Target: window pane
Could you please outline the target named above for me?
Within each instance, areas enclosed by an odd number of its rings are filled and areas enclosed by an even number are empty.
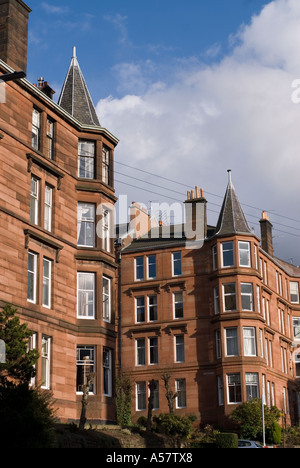
[[[145,339],[143,338],[136,340],[137,352],[137,365],[145,365]]]
[[[290,301],[293,303],[299,303],[299,289],[298,282],[290,282]]]
[[[259,398],[258,376],[258,374],[256,373],[246,373],[246,391],[247,401],[249,401],[256,398]]]
[[[152,296],[148,296],[148,300],[149,316],[149,321],[156,321],[157,319],[157,296],[155,295],[150,295]]]
[[[95,157],[95,143],[90,141],[86,141],[80,140],[78,147],[78,170],[80,178],[84,178],[93,179],[95,176],[95,165],[94,161]]]
[[[82,386],[87,383],[87,378],[89,374],[95,372],[95,351],[94,346],[77,346],[77,365],[76,388],[76,392],[82,392]],[[94,391],[94,384],[92,384],[90,388],[90,392],[93,393]]]
[[[238,243],[239,247],[239,262],[240,266],[250,267],[251,266],[250,253],[250,243],[248,242],[240,242]]]
[[[139,322],[144,322],[145,320],[145,301],[144,297],[140,297],[136,298],[136,321]]]
[[[44,217],[44,229],[51,231],[52,217],[52,188],[46,184],[45,189],[45,199],[44,206],[45,210]]]
[[[50,307],[51,303],[51,261],[47,260],[48,259],[43,259],[43,305],[47,307]]]
[[[240,374],[230,374],[227,376],[228,390],[228,399],[229,403],[237,403],[241,402],[241,389]]]
[[[176,380],[177,404],[177,408],[185,408],[186,406],[186,383],[185,379],[180,379]]]
[[[181,252],[174,252],[173,255],[173,274],[174,276],[178,276],[182,274],[182,261]]]
[[[253,309],[253,287],[252,283],[241,283],[241,295],[242,309],[244,310],[248,310],[252,311]]]
[[[229,311],[236,310],[236,293],[235,284],[233,283],[228,283],[230,284],[226,284],[223,286],[224,296],[224,305],[225,311]]]
[[[27,300],[31,302],[36,302],[36,289],[37,267],[37,255],[29,251],[28,256],[28,275],[27,282],[28,280],[27,287]]]
[[[93,273],[78,273],[78,317],[83,318],[94,318],[94,298],[95,276]]]
[[[255,328],[253,327],[245,327],[243,328],[244,346],[244,352],[245,356],[256,356],[256,341]]]
[[[174,315],[176,319],[183,318],[183,293],[181,292],[176,292],[173,294],[174,304]]]
[[[38,193],[39,185],[38,181],[35,177],[31,177],[31,185],[30,206],[30,221],[35,224],[39,223],[38,222]]]
[[[139,257],[135,258],[135,279],[138,280],[143,280],[144,278],[144,258],[142,257]]]
[[[112,352],[111,350],[107,348],[103,348],[103,394],[107,396],[111,396],[112,394],[112,360],[111,358]]]
[[[148,263],[148,277],[149,279],[156,278],[156,255],[151,255],[147,257]]]
[[[94,247],[95,245],[95,204],[78,203],[78,223],[77,244],[81,246]]]
[[[109,184],[109,180],[110,162],[110,153],[108,149],[104,148],[103,147],[102,156],[102,180],[105,184]]]
[[[110,287],[111,289],[110,283],[110,279],[105,277],[103,277],[103,284],[102,288],[103,300],[103,319],[107,321],[111,321],[111,306]]]
[[[184,362],[185,360],[184,340],[184,335],[178,335],[176,336],[175,337],[175,344],[176,358],[176,362]]]
[[[156,337],[153,337],[149,338],[149,360],[150,364],[157,364],[158,362],[158,338]]]
[[[225,242],[221,244],[222,246],[222,251],[223,267],[227,267],[235,265],[234,264],[234,259],[233,242],[231,241],[229,242]]]
[[[226,344],[227,356],[237,356],[238,354],[238,339],[237,328],[227,328],[226,330],[225,328],[226,338]]]
[[[136,387],[137,399],[137,410],[145,410],[146,408],[146,383],[144,382],[137,382]]]

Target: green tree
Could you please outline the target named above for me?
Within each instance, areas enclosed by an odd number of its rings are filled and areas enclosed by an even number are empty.
[[[31,379],[35,374],[35,368],[34,366],[37,361],[39,354],[37,350],[28,350],[28,341],[31,335],[26,323],[21,324],[15,308],[8,304],[3,309],[0,313],[0,340],[3,340],[5,344],[5,362],[0,364],[0,385],[6,385],[10,382],[19,383],[29,383]]]
[[[241,435],[246,438],[257,439],[262,439],[262,434],[263,430],[262,425],[262,407],[261,400],[257,398],[258,399],[253,399],[238,406],[234,410],[231,415],[231,420],[238,424],[240,427]],[[273,423],[278,421],[280,416],[280,411],[274,406],[270,408],[264,405],[264,412],[265,428],[270,429]]]
[[[0,338],[5,344],[5,362],[0,363],[0,446],[7,448],[51,448],[53,437],[54,414],[52,406],[52,394],[29,386],[31,379],[35,374],[35,364],[39,356],[37,350],[28,350],[28,343],[31,333],[28,329],[26,324],[21,324],[17,314],[17,310],[10,305],[6,305],[0,312]]]
[[[126,426],[131,424],[131,400],[132,386],[129,377],[124,375],[120,372],[116,379],[116,415],[117,423],[121,426]]]

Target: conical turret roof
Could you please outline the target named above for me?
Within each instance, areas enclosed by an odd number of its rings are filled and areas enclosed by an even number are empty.
[[[76,55],[76,48],[73,46],[73,54],[70,66],[58,101],[58,104],[71,115],[83,124],[96,126],[100,126],[100,124],[89,92],[79,65]]]
[[[231,171],[227,171],[229,172],[229,180],[221,210],[215,231],[215,235],[224,235],[240,233],[244,234],[244,233],[248,234],[252,232],[251,231],[239,201],[234,187],[231,180]]]

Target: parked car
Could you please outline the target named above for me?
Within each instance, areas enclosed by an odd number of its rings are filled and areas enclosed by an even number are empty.
[[[263,448],[259,443],[254,441],[250,440],[239,439],[238,442],[238,448]]]

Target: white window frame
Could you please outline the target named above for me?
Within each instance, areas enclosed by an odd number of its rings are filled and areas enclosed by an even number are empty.
[[[78,202],[77,209],[77,245],[81,247],[88,247],[92,248],[95,247],[95,204],[92,203]],[[81,239],[81,232],[83,232],[83,242],[79,242]],[[88,212],[89,216],[83,216]],[[90,235],[86,233],[90,231]]]
[[[40,150],[41,124],[41,112],[34,108],[32,114],[32,147],[36,150]]]
[[[148,337],[148,361],[150,365],[157,365],[158,363],[158,337],[156,336],[150,336],[152,337]],[[151,354],[152,354],[152,358],[151,359]]]
[[[245,373],[246,393],[246,397],[247,401],[249,401],[256,398],[259,398],[259,382],[258,373],[254,372],[247,372]],[[254,393],[253,395],[253,391],[254,389]]]
[[[293,303],[299,303],[299,283],[296,281],[290,281],[290,302]]]
[[[111,251],[111,211],[107,207],[103,206],[102,213],[102,247],[105,251],[110,253]]]
[[[157,275],[157,270],[156,255],[154,254],[147,256],[147,279],[155,279]],[[151,267],[152,268],[155,268],[155,273],[154,275],[150,274]],[[154,261],[151,261],[151,258],[154,258]],[[153,266],[154,264],[154,267]]]
[[[43,281],[42,290],[43,288],[42,294],[42,306],[50,309],[51,307],[51,295],[52,275],[52,262],[51,260],[44,257],[43,260]],[[46,263],[48,266],[48,277],[45,273],[45,267]],[[45,289],[44,288],[47,288],[46,300],[45,302],[45,297],[44,293]]]
[[[86,384],[86,380],[85,376],[86,376],[95,371],[96,365],[95,361],[96,351],[95,346],[91,345],[77,345],[76,352],[76,359],[77,375],[82,374],[78,372],[79,368],[83,370],[83,382],[81,386]],[[93,381],[90,387],[89,394],[95,394],[95,381]],[[81,394],[84,392],[78,388],[79,383],[76,378],[76,394]]]
[[[44,229],[50,232],[52,231],[52,214],[53,194],[53,189],[50,185],[46,184],[45,187],[44,211]]]
[[[183,300],[183,292],[181,291],[174,291],[173,294],[173,315],[174,319],[178,320],[183,318],[184,317]],[[180,316],[176,316],[178,315],[178,310],[176,313],[176,309],[178,305],[179,306],[181,305],[181,309],[179,308],[180,311],[182,308],[182,313]],[[175,297],[179,295],[180,295],[180,299],[179,299]]]
[[[224,312],[227,312],[236,311],[237,305],[236,288],[236,284],[234,283],[225,283],[222,285],[223,297],[223,308]],[[233,308],[226,308],[226,297],[232,297],[230,296],[234,297],[235,303],[235,307]],[[225,290],[227,286],[234,286],[234,291],[232,292],[226,292]]]
[[[176,407],[177,409],[182,408],[186,408],[187,397],[186,394],[186,379],[184,378],[180,378],[182,379],[176,379],[175,382],[175,390],[177,394],[176,399]]]
[[[110,151],[108,148],[104,147],[103,146],[102,153],[102,182],[108,185],[109,185],[110,179],[109,181],[110,175]]]
[[[95,152],[96,148],[95,141],[91,140],[86,140],[80,139],[78,142],[78,177],[85,179],[95,179]],[[84,155],[84,145],[93,149],[93,151],[88,151]],[[81,162],[84,162],[83,167],[82,166]]]
[[[218,253],[217,244],[212,247],[212,264],[214,272],[216,269],[217,271],[218,265]]]
[[[151,294],[147,296],[147,300],[148,316],[148,321],[150,322],[157,321],[158,319],[157,299],[157,295],[155,294]],[[152,313],[153,317],[151,319],[151,315]]]
[[[146,395],[147,397],[146,382],[144,381],[142,382],[136,382],[136,411],[145,411],[146,409]]]
[[[239,266],[244,267],[251,267],[251,253],[250,242],[246,241],[240,241],[238,242],[239,260]],[[244,263],[242,260],[244,256],[245,254],[247,257],[247,261]],[[247,246],[247,248],[244,247]]]
[[[30,220],[33,224],[37,225],[39,221],[39,182],[40,182],[38,178],[32,175],[31,178],[30,200]]]
[[[46,131],[47,143],[47,155],[49,159],[53,160],[54,156],[54,122],[51,118],[47,117],[47,127]]]
[[[292,318],[293,324],[293,334],[294,340],[300,340],[300,316],[296,317],[294,317]],[[295,332],[298,328],[299,332],[295,334]]]
[[[136,297],[135,298],[135,317],[136,323],[145,323],[146,321],[146,308],[145,297],[143,296],[138,296]],[[144,320],[138,320],[138,311],[143,308],[144,310],[143,312],[144,316]],[[138,301],[139,299],[143,299],[143,305],[138,305]]]
[[[230,393],[229,388],[231,387],[235,389],[235,388],[239,388],[239,393],[242,394],[241,383],[241,377],[240,373],[236,372],[238,373],[231,373],[226,375],[227,381],[227,401],[229,405],[241,403],[241,397],[239,400],[236,398],[237,394],[235,390],[234,392],[235,394],[235,398],[234,401],[230,401]],[[236,378],[238,375],[239,380],[234,381],[230,382],[231,379],[229,378]]]
[[[110,323],[111,321],[111,278],[107,277],[108,276],[103,275],[102,280],[102,312],[103,320]],[[103,283],[107,283],[107,288],[105,288],[105,284]]]
[[[172,253],[172,276],[181,276],[182,274],[182,253],[181,251],[177,251]],[[179,266],[180,272],[175,272],[179,264]],[[179,258],[176,258],[177,257]]]
[[[27,288],[27,301],[32,303],[36,303],[37,301],[37,272],[38,258],[38,254],[35,253],[31,251],[28,251],[28,264],[27,283],[28,281]],[[28,289],[29,285],[30,277],[32,277],[32,283],[33,289],[32,294],[32,298],[29,298]],[[33,259],[33,268],[31,271],[29,268],[29,259],[30,255]]]
[[[225,338],[225,342],[226,356],[228,357],[232,357],[239,356],[239,343],[238,328],[236,327],[228,327],[224,329]],[[234,334],[231,336],[229,336],[229,331],[234,331]],[[229,352],[229,348],[232,347],[233,352]],[[230,344],[233,343],[233,345]]]
[[[214,303],[214,313],[215,315],[219,315],[220,313],[220,305],[219,290],[219,286],[215,286],[213,289]]]
[[[184,363],[185,361],[185,345],[184,334],[177,334],[179,335],[174,335],[174,344],[175,362],[178,363]]]
[[[254,305],[253,288],[253,284],[251,283],[246,283],[244,282],[240,284],[241,296],[241,302],[242,310],[245,311],[253,311],[254,309]],[[249,308],[244,308],[243,305],[243,297],[245,298],[249,298],[249,304],[250,304]],[[242,291],[243,287],[247,287],[245,286],[250,287],[250,291]]]
[[[42,335],[42,340],[41,361],[42,359],[41,366],[42,377],[41,384],[41,388],[46,389],[50,389],[50,370],[51,348],[51,338],[48,336]]]
[[[147,366],[146,365],[146,339],[142,337],[138,338],[136,338],[136,366],[141,367]]]
[[[221,242],[221,260],[222,268],[229,268],[233,267],[235,263],[234,246],[234,242],[232,241]],[[227,262],[224,262],[224,257],[225,259],[226,252],[232,252],[232,262],[227,264]],[[227,247],[228,245],[228,249]],[[230,245],[230,249],[229,247]]]
[[[244,356],[257,356],[257,350],[256,335],[256,331],[255,327],[243,327],[243,338]],[[247,337],[247,332],[249,332],[249,334]]]
[[[113,396],[112,395],[112,352],[111,348],[103,347],[103,355],[102,359],[103,363],[103,395],[109,397]]]
[[[138,256],[140,257],[135,257],[134,262],[135,277],[135,281],[143,281],[144,279],[144,257],[142,256]],[[140,270],[142,274],[140,275],[137,274]],[[138,263],[141,261],[141,264]]]
[[[80,319],[95,319],[95,293],[96,277],[95,273],[89,272],[78,272],[77,275],[77,318]],[[79,288],[80,277],[81,278],[86,277],[90,275],[90,280],[92,277],[93,285],[93,289],[83,289]],[[82,306],[86,309],[87,313],[81,313],[80,308],[80,300],[83,294],[86,298],[84,305]],[[89,299],[89,294],[91,294],[92,292],[92,315],[88,315],[88,308],[90,300]]]

